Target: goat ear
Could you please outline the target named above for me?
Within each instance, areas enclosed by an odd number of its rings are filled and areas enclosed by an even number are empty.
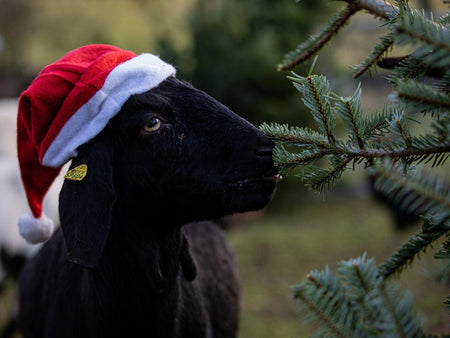
[[[197,274],[197,270],[196,265],[194,258],[191,253],[188,240],[184,234],[182,236],[182,245],[181,258],[180,256],[182,271],[184,276],[187,281],[192,281],[196,278]]]
[[[112,156],[113,148],[109,140],[100,134],[93,140],[79,148],[77,157],[72,160],[71,166],[60,193],[59,202],[59,209],[62,232],[66,244],[68,260],[72,262],[88,268],[93,268],[97,266],[108,238],[112,215],[112,209],[115,197],[112,174]],[[86,165],[80,168],[86,169],[85,176],[73,174],[80,165]]]

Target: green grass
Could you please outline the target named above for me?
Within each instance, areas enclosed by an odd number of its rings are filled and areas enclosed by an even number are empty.
[[[301,282],[310,270],[321,269],[328,265],[334,270],[338,261],[359,256],[366,252],[369,257],[375,257],[378,264],[391,255],[416,229],[412,228],[401,232],[393,230],[389,213],[382,207],[366,199],[329,197],[326,201],[319,200],[309,193],[299,197],[293,197],[287,202],[268,212],[240,218],[238,224],[228,231],[228,237],[238,257],[242,281],[242,297],[240,331],[239,337],[246,338],[308,337],[311,333],[310,329],[302,324],[290,295],[290,286]],[[436,265],[441,262],[432,259],[432,254],[437,250],[438,245],[413,263],[413,267],[402,274],[399,283],[413,292],[415,299],[415,306],[423,320],[425,329],[430,333],[441,333],[450,332],[449,314],[442,303],[449,293],[448,288],[437,283],[431,275],[437,273]],[[0,331],[11,310],[16,287],[9,283],[7,297],[0,298]]]
[[[334,270],[338,261],[359,256],[367,251],[369,257],[375,257],[378,264],[391,255],[416,229],[399,232],[394,230],[389,215],[385,209],[369,200],[361,199],[350,200],[345,199],[308,203],[297,203],[293,199],[291,211],[284,214],[274,213],[255,219],[248,224],[234,229],[229,234],[229,239],[238,256],[242,281],[242,299],[240,331],[240,337],[305,337],[311,334],[310,328],[303,326],[290,295],[290,286],[301,282],[310,270],[321,269],[327,265]],[[437,263],[428,255],[422,255],[422,260],[416,260],[412,269],[402,274],[399,282],[411,289],[415,297],[416,308],[423,319],[425,329],[429,332],[440,333],[449,332],[449,316],[442,303],[448,294],[448,289],[437,283],[424,272],[431,263]]]

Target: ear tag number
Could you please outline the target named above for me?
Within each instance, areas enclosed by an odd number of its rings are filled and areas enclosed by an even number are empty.
[[[79,181],[83,180],[87,173],[87,166],[86,164],[82,164],[70,170],[65,174],[64,178],[69,180],[78,181]]]

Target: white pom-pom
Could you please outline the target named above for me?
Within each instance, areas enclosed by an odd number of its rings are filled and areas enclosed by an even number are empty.
[[[31,244],[35,244],[39,243],[44,242],[50,238],[53,232],[54,228],[54,224],[52,220],[43,214],[40,218],[35,218],[30,211],[29,213],[20,216],[18,223],[19,225],[19,233],[25,240]]]

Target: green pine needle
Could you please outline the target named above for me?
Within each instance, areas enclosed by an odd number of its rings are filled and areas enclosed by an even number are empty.
[[[286,71],[294,69],[295,67],[311,58],[313,56],[335,37],[341,29],[343,27],[347,24],[352,15],[356,13],[358,9],[355,5],[349,3],[349,5],[341,9],[327,24],[320,32],[312,36],[306,41],[300,44],[295,50],[288,53],[285,56],[282,63],[278,66],[278,70]]]
[[[399,19],[395,43],[400,45],[403,44],[410,44],[419,45],[413,55],[419,59],[423,59],[424,62],[435,67],[450,67],[450,32],[448,24],[443,23],[426,18],[423,13],[411,9],[405,12]]]
[[[341,97],[333,92],[326,77],[312,74],[317,56],[307,76],[293,74],[290,78],[317,125],[317,130],[278,124],[264,124],[259,128],[275,142],[274,160],[284,174],[291,174],[294,168],[301,167],[295,174],[312,190],[321,193],[333,188],[346,170],[354,170],[357,164],[375,171],[376,187],[404,211],[422,214],[423,227],[379,267],[365,256],[340,263],[336,275],[327,266],[324,270],[311,272],[303,283],[292,288],[303,319],[316,327],[315,336],[352,337],[423,337],[421,324],[412,309],[412,296],[393,284],[389,276],[397,275],[415,260],[417,256],[442,237],[448,237],[434,255],[440,259],[450,259],[450,184],[437,175],[427,174],[419,168],[422,163],[433,167],[442,166],[450,156],[450,14],[436,20],[412,9],[407,0],[397,0],[395,10],[386,17],[389,33],[383,36],[363,63],[354,67],[356,77],[373,71],[381,59],[395,46],[407,44],[414,49],[410,55],[390,60],[394,71],[387,77],[394,90],[383,107],[370,115],[361,110],[361,87],[357,88],[351,97]],[[348,1],[349,5],[334,16],[323,30],[286,55],[279,69],[288,70],[309,59],[336,35],[362,4],[357,1]],[[431,128],[418,132],[411,122],[422,123],[422,118],[427,122],[431,121]],[[450,310],[450,295],[445,303]],[[341,132],[337,126],[345,126]]]
[[[312,75],[305,77],[295,74],[294,77],[288,77],[292,80],[295,87],[303,96],[302,100],[306,107],[310,109],[312,115],[318,126],[320,131],[327,136],[328,141],[331,143],[335,143],[335,138],[333,133],[335,126],[334,116],[332,114],[330,98],[330,86],[328,80],[323,76]]]
[[[386,278],[392,275],[398,274],[406,267],[411,264],[417,255],[428,248],[433,243],[440,238],[450,232],[450,214],[448,214],[437,218],[437,219],[428,218],[424,219],[423,230],[419,232],[408,240],[402,247],[383,264],[380,268],[382,275]]]
[[[317,147],[325,146],[327,142],[326,136],[310,129],[298,127],[290,127],[286,124],[278,124],[274,123],[270,124],[263,123],[259,128],[261,130],[269,137],[278,142],[288,142],[305,145],[309,144],[319,146]]]
[[[379,43],[375,46],[373,52],[360,64],[351,67],[354,71],[353,78],[357,78],[364,74],[364,73],[369,72],[376,67],[377,62],[381,60],[383,56],[387,54],[389,50],[392,46],[394,41],[394,35],[392,32],[381,38]]]
[[[405,103],[407,107],[410,107],[420,112],[441,115],[450,114],[450,95],[433,86],[422,83],[414,79],[408,79],[396,82],[396,91],[399,98]]]
[[[327,266],[324,270],[310,272],[304,282],[291,288],[295,300],[302,315],[302,320],[316,327],[315,336],[348,337],[414,337],[423,335],[420,325],[420,321],[412,309],[412,295],[408,292],[404,292],[390,281],[383,280],[373,259],[367,259],[365,253],[362,257],[340,262],[336,276]]]

